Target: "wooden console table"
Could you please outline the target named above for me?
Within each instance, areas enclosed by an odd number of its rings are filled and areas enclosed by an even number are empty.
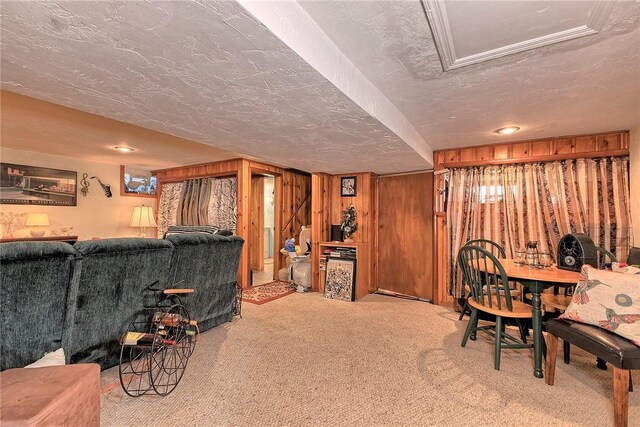
[[[0,239],[0,243],[23,242],[62,242],[67,243],[72,245],[76,243],[78,239],[78,236],[49,236],[47,237],[30,237],[10,238],[6,238]]]

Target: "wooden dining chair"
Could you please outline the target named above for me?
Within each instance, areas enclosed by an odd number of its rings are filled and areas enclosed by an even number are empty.
[[[575,286],[565,287],[563,295],[560,296],[559,287],[555,286],[552,293],[543,293],[541,296],[541,302],[544,309],[547,313],[551,312],[555,310],[559,313],[563,313],[570,303],[573,297]],[[617,261],[616,256],[605,248],[596,246],[597,264],[595,267],[599,269],[605,269],[607,265]],[[563,344],[564,364],[570,364],[570,343],[563,340]],[[606,361],[598,357],[597,362],[597,368],[605,370],[607,369]],[[554,318],[559,316],[549,316]]]
[[[602,270],[606,268],[608,263],[609,264],[614,262],[618,262],[617,257],[613,253],[606,249],[602,247],[596,246],[596,252],[598,265],[595,267]]]
[[[460,346],[465,347],[469,338],[476,340],[476,331],[484,331],[495,338],[494,365],[496,370],[500,370],[500,358],[502,348],[512,349],[527,348],[532,348],[533,344],[528,344],[506,333],[504,326],[503,318],[514,318],[519,326],[521,319],[532,319],[532,306],[513,299],[510,291],[508,278],[497,257],[488,250],[478,246],[468,245],[460,249],[458,256],[458,264],[463,274],[464,279],[470,288],[471,294],[468,298],[468,303],[471,310],[471,315]],[[478,312],[483,312],[495,316],[495,325],[478,326]]]
[[[465,246],[478,246],[482,248],[491,252],[491,254],[498,258],[506,258],[506,253],[503,247],[497,243],[493,241],[486,239],[472,239],[465,243]],[[468,299],[470,295],[470,289],[466,289],[466,294],[464,300],[464,304],[461,311],[460,315],[459,320],[463,319],[465,314],[470,311],[468,303]],[[468,288],[469,284],[465,284],[465,288]]]

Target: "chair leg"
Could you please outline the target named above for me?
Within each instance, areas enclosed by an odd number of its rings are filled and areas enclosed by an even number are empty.
[[[566,364],[570,364],[570,344],[568,341],[564,341],[563,339],[564,362]]]
[[[524,344],[528,343],[526,338],[527,334],[525,331],[525,320],[516,319],[516,322],[519,329],[521,339]]]
[[[463,320],[464,316],[469,308],[468,301],[469,300],[465,299],[465,302],[460,314],[459,319],[459,320]]]
[[[633,388],[633,383],[631,373],[631,371],[629,371],[629,392],[633,392],[634,391]]]
[[[628,423],[628,403],[629,383],[630,371],[625,369],[614,367],[614,376],[613,380],[614,396],[614,423],[615,427],[627,427]]]
[[[495,348],[494,363],[494,367],[496,370],[500,370],[501,349],[502,343],[503,320],[501,316],[496,316],[495,331]]]
[[[471,313],[466,330],[465,331],[461,345],[463,347],[465,347],[468,339],[471,333],[475,333],[474,329],[477,322],[478,311],[476,309],[472,309]]]
[[[470,335],[470,339],[473,341],[476,341],[477,335],[477,331],[479,315],[479,313],[476,309],[476,314],[474,318],[472,319],[473,321],[473,328]]]
[[[547,347],[545,367],[546,368],[545,379],[546,384],[553,386],[554,384],[555,372],[557,355],[558,343],[559,339],[555,336],[549,333],[547,333],[546,343],[547,342],[546,348]]]

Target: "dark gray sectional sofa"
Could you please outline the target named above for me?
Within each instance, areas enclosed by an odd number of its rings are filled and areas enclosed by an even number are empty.
[[[224,237],[201,233],[167,235],[166,240],[173,245],[172,259],[170,264],[169,281],[177,287],[193,287],[197,289],[197,293],[194,297],[188,298],[188,306],[190,314],[193,318],[197,319],[200,330],[206,330],[221,323],[231,320],[236,290],[235,282],[242,245],[238,245],[238,237]],[[232,256],[236,261],[232,267],[229,261]]]
[[[168,236],[166,240],[131,238],[109,239],[79,242],[73,246],[57,242],[25,242],[0,244],[0,370],[23,366],[40,358],[45,353],[63,347],[69,363],[94,362],[105,368],[116,365],[119,357],[118,339],[138,310],[153,302],[153,295],[145,288],[156,281],[160,287],[194,288],[196,293],[184,298],[184,303],[190,310],[192,318],[198,319],[201,332],[232,319],[236,279],[243,240],[235,236],[228,237],[195,233]]]

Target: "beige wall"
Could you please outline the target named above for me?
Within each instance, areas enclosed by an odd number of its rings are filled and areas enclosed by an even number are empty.
[[[119,177],[120,169],[118,165],[84,161],[68,157],[56,156],[0,147],[0,160],[4,162],[76,171],[80,180],[83,173],[93,176],[99,176],[103,183],[110,184],[113,196],[108,199],[104,194],[102,189],[96,180],[90,180],[89,194],[84,198],[78,190],[78,202],[76,207],[13,205],[0,205],[0,211],[5,212],[25,213],[34,212],[48,213],[50,222],[50,228],[59,228],[63,226],[74,226],[71,234],[78,235],[80,240],[87,240],[97,236],[101,238],[133,236],[138,235],[138,230],[128,226],[129,221],[133,207],[137,205],[155,206],[155,199],[125,196],[120,196]],[[147,230],[147,235],[154,235],[151,230]],[[18,235],[29,231],[24,230]],[[24,217],[20,220],[24,222]]]
[[[630,177],[631,191],[630,195],[632,224],[634,237],[634,246],[640,247],[640,191],[638,187],[640,184],[640,123],[630,130]]]

